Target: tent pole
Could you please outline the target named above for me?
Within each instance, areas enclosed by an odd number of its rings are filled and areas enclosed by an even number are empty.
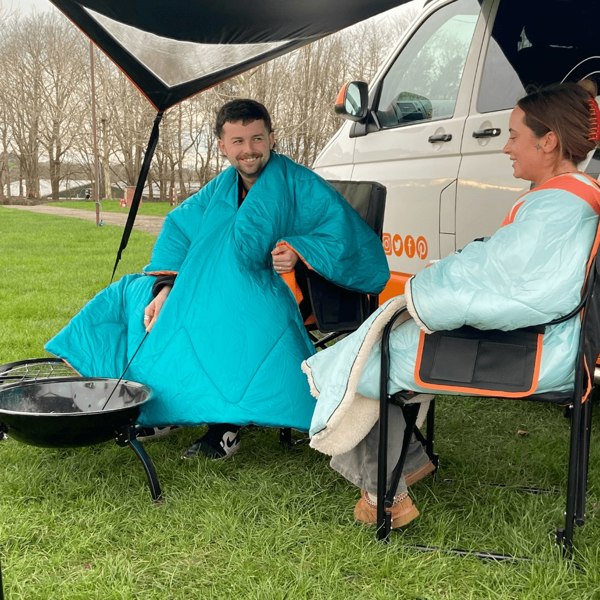
[[[96,105],[95,67],[94,58],[94,45],[91,39],[89,44],[90,50],[90,65],[91,87],[92,138],[93,142],[94,172],[94,177],[93,194],[92,198],[95,203],[96,217],[96,225],[100,227],[100,191],[99,162],[97,136]]]
[[[141,200],[144,185],[146,181],[152,159],[159,137],[159,126],[164,112],[161,109],[156,115],[139,176],[126,223],[118,251],[111,278],[111,283],[113,281],[117,267],[122,255],[122,253],[127,246]]]

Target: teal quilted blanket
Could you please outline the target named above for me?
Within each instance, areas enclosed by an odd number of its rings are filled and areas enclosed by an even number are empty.
[[[147,384],[154,390],[154,398],[142,407],[141,425],[194,424],[222,422],[292,427],[307,431],[315,404],[299,365],[314,352],[291,291],[272,267],[271,250],[279,243],[289,244],[311,268],[328,279],[350,289],[374,293],[382,290],[390,274],[380,240],[340,195],[328,183],[309,170],[280,155],[274,154],[238,209],[238,173],[230,167],[168,215],[144,273],[125,276],[92,299],[46,346],[47,351],[65,359],[84,376],[119,377],[144,337],[143,310],[152,298],[151,289],[157,273],[177,272],[177,280],[156,323],[127,370],[126,378]]]

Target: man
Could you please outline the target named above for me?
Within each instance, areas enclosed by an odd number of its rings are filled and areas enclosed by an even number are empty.
[[[143,406],[139,421],[143,426],[210,424],[209,430],[183,454],[187,458],[202,454],[211,458],[226,458],[239,449],[239,426],[251,424],[307,429],[315,406],[299,364],[314,352],[298,309],[293,269],[301,264],[332,281],[358,291],[377,293],[384,287],[389,274],[381,243],[370,228],[333,188],[310,170],[273,152],[274,138],[270,116],[261,103],[244,99],[227,102],[217,114],[216,126],[219,148],[232,165],[168,215],[144,275],[127,276],[95,297],[62,332],[47,344],[47,348],[87,375],[119,377],[144,338],[144,329],[149,335],[127,371],[127,377],[151,385],[156,397]]]

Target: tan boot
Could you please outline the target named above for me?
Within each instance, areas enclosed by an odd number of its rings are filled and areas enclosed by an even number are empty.
[[[409,486],[413,485],[427,476],[435,472],[435,465],[430,460],[429,462],[412,472],[408,473],[404,475],[406,485]]]
[[[400,495],[395,499],[391,508],[392,528],[400,528],[405,526],[418,517],[420,513],[408,495],[405,493]],[[356,521],[367,524],[376,524],[377,520],[377,504],[368,497],[367,492],[363,490],[361,493],[361,497],[357,503],[354,510],[354,514]]]

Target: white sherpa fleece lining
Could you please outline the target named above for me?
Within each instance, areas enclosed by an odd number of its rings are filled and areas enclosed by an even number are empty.
[[[356,391],[365,365],[373,348],[381,339],[384,327],[390,320],[394,313],[405,306],[405,301],[403,295],[391,300],[382,312],[375,318],[370,327],[357,354],[351,370],[345,392],[337,408],[330,417],[326,427],[313,436],[310,442],[310,446],[323,453],[331,456],[347,452],[355,446],[362,440],[378,421],[379,415],[379,400],[363,396]],[[319,393],[315,386],[309,366],[303,363],[303,371],[307,374],[313,395],[317,398]],[[406,313],[396,323],[396,327],[409,318],[410,314]]]

